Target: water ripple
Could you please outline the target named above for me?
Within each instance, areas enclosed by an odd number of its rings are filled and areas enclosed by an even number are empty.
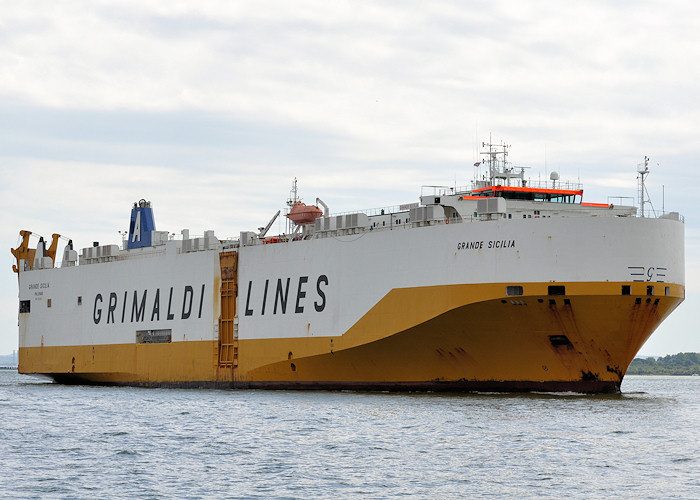
[[[0,403],[2,407],[0,496],[68,498],[299,498],[360,497],[460,498],[477,496],[559,498],[563,497],[700,498],[700,378],[629,377],[623,385],[623,395],[587,396],[576,394],[420,394],[325,392],[212,391],[61,386],[7,372],[0,374]]]

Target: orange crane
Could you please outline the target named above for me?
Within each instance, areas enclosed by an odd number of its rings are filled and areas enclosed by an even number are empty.
[[[20,260],[25,259],[30,269],[33,265],[36,249],[29,248],[29,238],[32,233],[26,230],[21,230],[19,235],[23,238],[20,244],[16,249],[11,249],[12,254],[15,256],[17,263],[13,267],[13,272],[19,273]]]
[[[32,233],[31,231],[21,230],[19,235],[22,237],[22,241],[16,249],[11,249],[12,254],[15,256],[17,263],[12,267],[14,272],[18,273],[19,271],[20,260],[25,259],[30,270],[32,269],[36,252],[36,248],[29,248],[29,239]],[[52,243],[46,251],[46,256],[51,258],[53,263],[55,263],[55,257],[58,246],[58,241],[61,237],[61,234],[54,233],[52,236]]]
[[[51,258],[54,265],[55,265],[55,256],[57,251],[58,245],[58,241],[61,236],[60,234],[55,233],[53,234],[52,235],[52,242],[48,249],[46,251],[46,256]]]

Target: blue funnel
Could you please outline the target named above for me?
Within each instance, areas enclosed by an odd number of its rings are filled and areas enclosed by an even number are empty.
[[[134,203],[131,213],[131,218],[130,222],[127,248],[131,249],[151,246],[151,231],[155,231],[155,222],[153,212],[150,203],[142,198],[138,203]]]

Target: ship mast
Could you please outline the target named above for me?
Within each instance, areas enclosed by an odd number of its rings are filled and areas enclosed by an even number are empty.
[[[287,213],[290,213],[293,207],[299,201],[298,195],[297,182],[297,178],[295,177],[293,182],[292,187],[289,198],[286,203],[289,208]],[[293,230],[293,222],[287,218],[286,227],[287,225],[286,232],[290,234]]]
[[[649,173],[648,162],[649,164],[649,158],[645,156],[643,164],[639,164],[637,169],[638,173],[637,180],[638,180],[639,200],[641,216],[643,219],[645,216],[645,178]]]
[[[516,180],[515,185],[518,185],[518,179],[520,187],[525,185],[524,174],[524,167],[519,167],[509,166],[507,159],[509,145],[504,143],[498,144],[493,144],[490,137],[488,143],[482,141],[482,148],[489,148],[480,154],[486,155],[484,162],[488,166],[489,178],[489,185],[500,185],[511,186],[511,179]],[[515,172],[515,168],[520,168],[520,172]],[[481,188],[487,186],[477,186]]]

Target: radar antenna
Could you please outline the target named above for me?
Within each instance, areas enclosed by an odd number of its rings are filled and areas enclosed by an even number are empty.
[[[513,180],[515,185],[525,186],[524,171],[525,167],[514,166],[507,160],[509,145],[502,142],[499,144],[492,143],[490,135],[488,143],[483,141],[481,147],[486,149],[480,153],[484,158],[475,164],[475,168],[483,164],[488,168],[488,179],[476,180],[475,187],[486,187],[492,185],[502,185],[511,186],[511,180]],[[516,169],[521,169],[517,173]]]

